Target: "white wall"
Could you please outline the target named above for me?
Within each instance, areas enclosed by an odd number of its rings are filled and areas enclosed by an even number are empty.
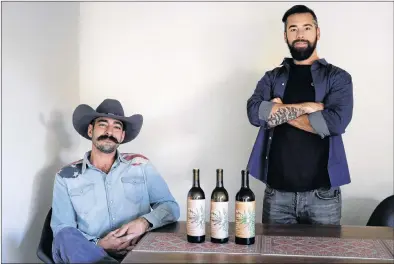
[[[139,137],[133,142],[121,147],[121,151],[140,152],[150,157],[167,181],[175,197],[181,204],[181,220],[185,220],[185,199],[191,184],[192,168],[201,168],[202,185],[208,198],[215,184],[215,168],[224,168],[226,186],[232,199],[239,187],[241,170],[245,167],[258,130],[247,123],[246,102],[264,72],[279,64],[288,51],[283,39],[282,14],[293,4],[287,3],[85,3],[3,3],[2,29],[3,149],[2,232],[3,254],[2,262],[36,262],[35,253],[45,215],[51,203],[53,175],[61,166],[82,156],[90,147],[90,142],[80,137],[72,128],[71,119],[72,112],[78,103],[87,103],[95,107],[106,97],[121,99],[127,114],[142,113],[146,120]],[[344,137],[353,181],[343,188],[343,224],[365,225],[370,214],[379,201],[393,193],[392,143],[393,137],[393,78],[393,16],[391,3],[306,3],[317,12],[321,28],[320,55],[329,61],[349,71],[353,75],[355,103],[354,118]],[[261,212],[264,184],[252,179],[251,186],[257,196],[257,220],[261,222]],[[348,10],[354,10],[351,19]]]
[[[79,3],[2,3],[2,64],[3,128],[2,207],[2,263],[21,263],[38,261],[35,254],[38,244],[44,219],[51,205],[52,197],[53,179],[60,166],[72,160],[78,153],[73,154],[78,147],[79,138],[74,135],[71,123],[72,111],[79,101],[78,27]]]
[[[182,209],[180,219],[185,219],[185,204],[187,192],[191,185],[193,167],[201,168],[202,185],[208,197],[214,188],[216,167],[224,168],[225,184],[233,200],[240,183],[240,170],[245,167],[257,132],[247,121],[246,102],[265,71],[279,65],[288,51],[283,39],[283,25],[280,20],[292,3],[147,3],[81,3],[80,75],[81,101],[96,106],[106,97],[119,98],[125,106],[126,113],[143,113],[145,121],[141,134],[135,141],[122,147],[123,151],[142,152],[152,159],[169,184]],[[343,188],[343,224],[365,225],[374,207],[384,198],[393,193],[392,143],[393,137],[393,78],[393,16],[391,3],[306,3],[317,12],[321,28],[321,40],[319,44],[319,54],[330,62],[349,71],[353,75],[355,104],[353,120],[344,137],[353,183]],[[258,219],[260,222],[264,184],[252,179],[251,187],[257,195]],[[90,146],[88,141],[82,141],[81,152],[87,150]],[[349,9],[353,11],[351,19]]]

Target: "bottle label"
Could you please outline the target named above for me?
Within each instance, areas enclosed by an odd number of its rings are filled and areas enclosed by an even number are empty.
[[[240,202],[236,201],[235,210],[235,222],[236,236],[242,238],[248,238],[255,237],[255,201],[249,202]]]
[[[217,202],[211,201],[210,223],[211,231],[211,237],[219,239],[223,239],[228,237],[228,202]]]
[[[205,235],[205,199],[195,200],[188,198],[187,207],[187,235],[192,236],[201,236]]]

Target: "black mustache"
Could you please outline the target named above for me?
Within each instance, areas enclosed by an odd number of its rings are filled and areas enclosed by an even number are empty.
[[[98,141],[103,140],[109,139],[110,140],[117,144],[119,144],[118,140],[114,137],[113,136],[103,135],[101,137],[100,135],[97,139]]]

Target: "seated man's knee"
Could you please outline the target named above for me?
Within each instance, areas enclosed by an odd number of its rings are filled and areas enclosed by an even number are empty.
[[[57,244],[62,243],[65,241],[70,242],[71,240],[78,239],[86,239],[78,230],[77,228],[71,227],[65,227],[58,232],[54,238],[54,244]]]

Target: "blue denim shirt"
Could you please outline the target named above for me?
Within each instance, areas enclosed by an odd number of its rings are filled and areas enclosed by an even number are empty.
[[[83,159],[64,167],[56,174],[53,193],[52,213],[51,226],[54,236],[64,227],[75,227],[89,240],[95,242],[111,231],[139,217],[145,217],[152,225],[152,229],[177,221],[180,215],[179,206],[172,195],[165,181],[147,158],[138,154],[126,154],[117,152],[117,156],[108,174],[106,174],[92,165],[89,161],[90,152],[87,152]]]
[[[311,125],[314,129],[322,138],[329,137],[329,151],[328,170],[331,186],[335,187],[350,183],[350,175],[346,156],[343,141],[341,136],[345,131],[352,118],[353,110],[353,88],[351,75],[344,70],[329,63],[323,59],[319,59],[312,64],[311,71],[313,82],[315,89],[315,101],[320,102],[324,104],[324,110],[311,113],[308,117]],[[248,118],[251,124],[260,128],[248,162],[248,169],[253,177],[267,183],[268,159],[271,143],[275,128],[268,129],[267,120],[273,105],[270,100],[278,97],[283,100],[284,93],[289,74],[291,58],[285,58],[280,66],[266,72],[259,82],[253,94],[247,101],[247,110]]]

